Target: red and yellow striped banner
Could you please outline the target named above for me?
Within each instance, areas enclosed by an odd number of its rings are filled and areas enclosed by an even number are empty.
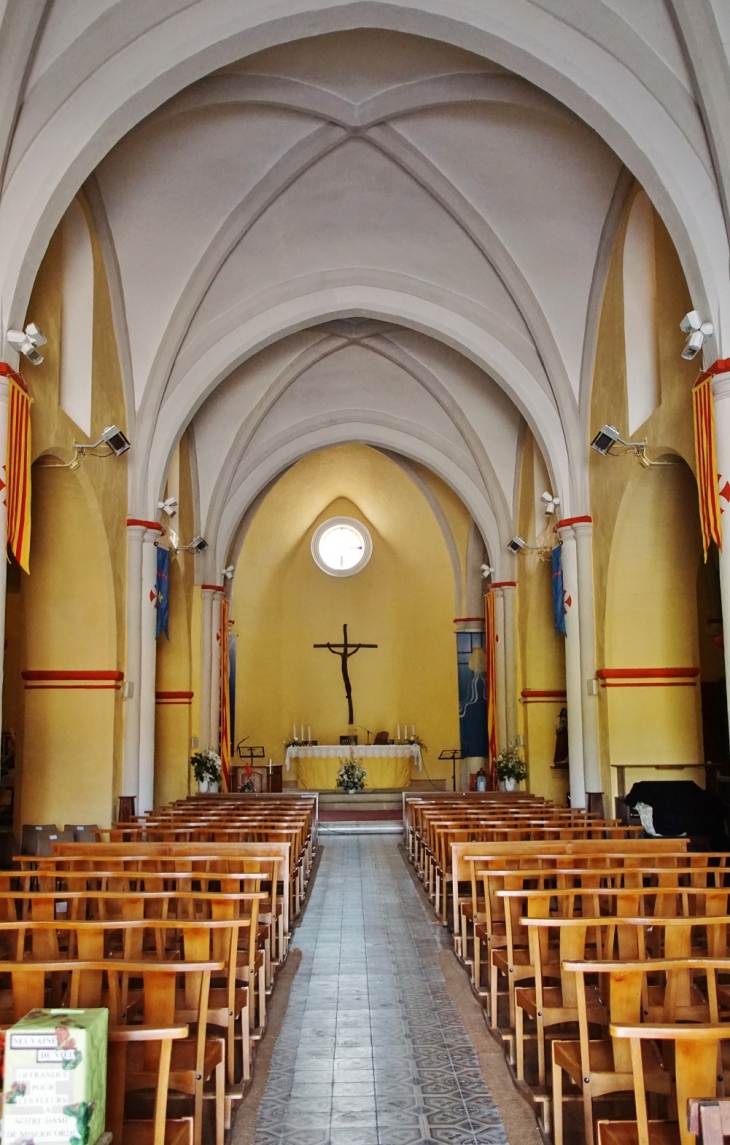
[[[493,591],[487,591],[485,598],[485,627],[486,663],[487,724],[490,771],[494,773],[494,761],[498,753],[496,721],[497,709],[497,669],[496,642],[497,638],[495,604],[495,597]]]
[[[230,709],[230,669],[228,636],[229,632],[229,603],[224,594],[221,603],[220,626],[220,733],[220,752],[222,776],[226,791],[231,791],[230,774],[230,756],[231,752],[230,735],[231,714]]]
[[[32,401],[22,377],[13,372],[8,374],[9,392],[6,473],[7,541],[14,556],[24,571],[29,573],[29,560],[31,529],[31,439],[30,408]]]
[[[710,543],[714,539],[718,549],[722,549],[722,535],[721,512],[718,485],[718,471],[716,453],[714,407],[712,387],[713,374],[701,374],[692,391],[699,508],[705,562]]]

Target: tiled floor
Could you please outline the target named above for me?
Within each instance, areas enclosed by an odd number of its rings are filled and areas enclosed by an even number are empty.
[[[259,1112],[256,1145],[419,1145],[422,1141],[463,1145],[506,1145],[504,1127],[480,1072],[476,1055],[448,994],[437,956],[448,936],[424,908],[392,836],[330,836],[325,840],[321,864],[303,924],[295,933],[295,944],[302,949],[302,961],[291,991],[290,1002],[275,1051],[266,1091]]]

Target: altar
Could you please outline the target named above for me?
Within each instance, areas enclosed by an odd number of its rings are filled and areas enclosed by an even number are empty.
[[[420,771],[422,767],[421,751],[418,745],[391,745],[357,745],[352,748],[355,757],[366,770],[365,785],[366,790],[404,788],[410,787],[411,767],[414,762]],[[296,759],[298,764],[298,788],[304,790],[337,789],[336,777],[341,767],[341,761],[348,758],[351,748],[347,745],[317,745],[313,746],[292,746],[287,749],[285,761],[286,770],[291,770],[291,761]]]

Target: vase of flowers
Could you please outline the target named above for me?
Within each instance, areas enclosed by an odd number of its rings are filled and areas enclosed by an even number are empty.
[[[518,784],[527,776],[527,766],[520,757],[518,748],[516,744],[510,744],[505,750],[495,757],[494,764],[497,776],[505,791],[514,791]]]
[[[337,788],[351,794],[364,791],[366,771],[362,766],[362,759],[355,759],[353,751],[351,751],[349,757],[339,760],[341,767],[337,775]]]
[[[218,792],[221,779],[221,763],[220,756],[211,749],[204,749],[193,754],[189,760],[198,784],[199,793],[212,792]]]

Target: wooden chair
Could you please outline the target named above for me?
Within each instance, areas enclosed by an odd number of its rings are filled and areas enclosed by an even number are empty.
[[[689,1127],[687,1117],[688,1103],[693,1100],[713,1100],[717,1097],[718,1077],[718,1054],[721,1043],[730,1039],[730,1027],[716,1024],[698,1025],[611,1025],[609,1029],[612,1039],[626,1039],[629,1044],[636,1105],[636,1121],[600,1120],[597,1125],[599,1145],[695,1145],[695,1138]],[[649,1120],[647,1108],[643,1042],[673,1042],[677,1119]]]
[[[173,1043],[188,1036],[188,1027],[150,1028],[140,1027],[114,1028],[109,1031],[107,1081],[106,1125],[111,1132],[114,1145],[193,1145],[193,1118],[166,1119]],[[128,1081],[127,1062],[129,1050],[140,1047],[157,1050],[157,1068],[154,1082],[155,1096],[153,1121],[125,1120],[124,1113]]]

